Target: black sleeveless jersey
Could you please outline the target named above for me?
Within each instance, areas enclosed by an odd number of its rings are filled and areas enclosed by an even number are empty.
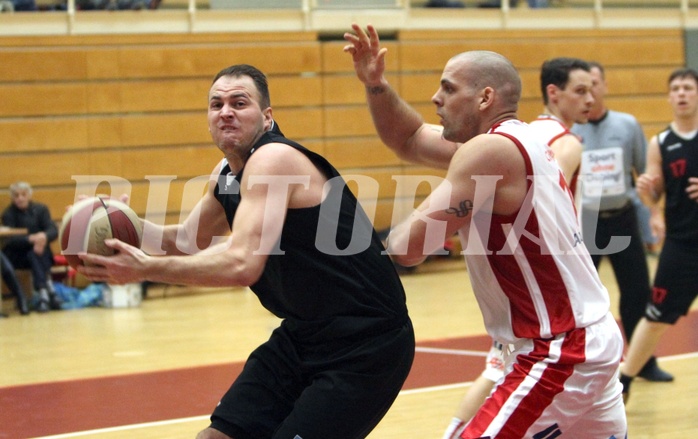
[[[689,177],[698,177],[698,134],[689,140],[680,137],[670,127],[658,135],[664,178],[666,198],[665,214],[666,228],[666,237],[691,242],[698,244],[698,202],[689,198],[686,192]]]
[[[301,151],[329,178],[330,190],[322,203],[313,207],[288,210],[278,247],[283,253],[269,256],[261,278],[251,288],[264,307],[282,319],[287,328],[306,340],[325,340],[338,337],[361,336],[404,324],[407,319],[406,298],[401,282],[388,256],[381,253],[384,248],[370,221],[336,169],[323,157],[284,137],[276,125],[272,131],[266,132],[253,147],[251,154],[268,143],[283,143]],[[239,190],[224,190],[240,184],[244,170],[233,177],[227,163],[221,171],[215,193],[218,200],[223,206],[231,226],[241,199]]]

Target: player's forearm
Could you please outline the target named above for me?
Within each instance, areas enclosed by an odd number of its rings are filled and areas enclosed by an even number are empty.
[[[177,242],[177,238],[180,234],[180,230],[184,230],[181,225],[169,225],[165,226],[154,223],[150,221],[142,220],[143,232],[143,237],[141,249],[148,254],[153,255],[177,255],[188,254],[186,248],[179,248]]]
[[[651,210],[659,210],[660,198],[659,196],[653,193],[642,193],[638,191],[638,195],[641,202]]]
[[[638,186],[637,191],[639,197],[642,203],[651,209],[661,209],[661,203],[663,196],[663,189],[658,188],[656,184],[651,182],[643,186]]]
[[[399,156],[405,158],[408,154],[409,141],[424,122],[420,114],[405,102],[387,82],[383,81],[378,85],[366,85],[366,92],[367,100],[375,128],[384,144],[394,151]]]
[[[642,203],[651,208],[657,206],[663,198],[664,188],[661,175],[656,173],[644,173],[639,176],[636,181],[636,191]]]
[[[215,253],[208,250],[199,254],[188,256],[175,256],[153,257],[148,258],[143,267],[143,278],[155,282],[183,285],[193,285],[207,287],[222,287],[249,286],[255,283],[261,275],[264,265],[259,256],[241,257],[236,257],[234,253],[221,247],[221,252]]]
[[[392,229],[386,241],[386,248],[389,255],[394,261],[403,266],[414,266],[423,262],[426,258],[428,253],[424,252],[424,236],[420,233],[411,234],[412,228],[412,224],[409,219]]]

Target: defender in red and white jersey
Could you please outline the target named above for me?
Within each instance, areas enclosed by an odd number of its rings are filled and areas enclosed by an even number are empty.
[[[386,48],[380,48],[377,31],[368,25],[368,34],[356,24],[352,26],[354,33],[345,33],[345,51],[351,54],[357,75],[366,87],[369,108],[381,140],[405,160],[447,169],[446,178],[406,220],[394,228],[388,238],[388,248],[395,260],[402,265],[415,265],[441,246],[447,236],[460,232],[469,275],[490,336],[509,346],[504,355],[506,375],[460,434],[460,438],[625,438],[628,429],[617,375],[623,344],[619,328],[609,311],[609,299],[584,245],[569,189],[552,152],[528,125],[516,119],[522,81],[513,65],[504,56],[488,51],[470,51],[454,56],[445,66],[437,92],[432,98],[442,126],[426,124],[420,114],[397,95],[384,77]]]
[[[570,128],[576,123],[586,123],[591,106],[594,101],[591,91],[593,83],[589,64],[580,59],[560,57],[545,61],[541,67],[540,84],[545,109],[543,113],[529,124],[538,138],[544,142],[552,151],[563,172],[572,196],[577,193],[577,184],[583,147],[579,137],[571,132]],[[503,360],[499,362],[487,361],[484,372],[467,391],[446,430],[442,439],[455,439],[467,420],[471,419],[475,412],[489,394],[496,382],[503,378],[504,370],[492,366],[498,364],[503,364]],[[495,341],[487,356],[502,358],[502,345]]]
[[[607,316],[610,304],[608,293],[599,278],[587,250],[582,241],[580,228],[573,205],[559,167],[548,150],[526,124],[517,120],[507,120],[493,127],[487,134],[500,136],[512,142],[522,158],[525,168],[526,192],[519,208],[510,215],[494,213],[485,207],[474,211],[471,222],[467,222],[459,229],[472,283],[490,335],[504,344],[520,344],[522,339],[545,339],[599,322]],[[497,188],[475,188],[475,199],[479,190],[497,193]],[[452,182],[454,193],[458,183]]]
[[[498,215],[481,208],[460,231],[471,281],[489,333],[494,339],[514,348],[505,354],[505,376],[460,437],[531,437],[543,431],[563,433],[567,437],[623,437],[624,409],[619,399],[620,388],[614,382],[623,346],[619,328],[609,312],[609,299],[584,245],[569,194],[561,178],[559,168],[525,124],[509,119],[488,132],[506,137],[516,145],[525,163],[529,191],[516,215]],[[595,401],[584,402],[583,392],[595,395]]]
[[[591,92],[593,84],[590,65],[585,61],[577,58],[560,57],[547,60],[541,65],[540,84],[544,107],[544,113],[540,115],[534,120],[530,124],[537,134],[553,151],[567,181],[571,192],[575,195],[583,148],[581,138],[570,131],[574,124],[586,124],[594,101],[594,97]]]

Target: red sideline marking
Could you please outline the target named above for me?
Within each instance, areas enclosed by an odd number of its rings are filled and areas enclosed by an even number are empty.
[[[127,375],[44,383],[0,388],[0,437],[34,437],[206,415],[212,411],[219,399],[242,369],[242,363],[225,364]],[[414,364],[403,390],[472,381],[484,368],[484,357],[417,352]],[[661,356],[698,351],[698,312],[694,311],[666,333],[656,355]],[[487,335],[422,342],[417,346],[450,349],[462,349],[486,352],[491,342]]]

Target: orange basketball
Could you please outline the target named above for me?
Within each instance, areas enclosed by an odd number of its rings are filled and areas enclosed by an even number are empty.
[[[74,268],[83,263],[76,254],[84,252],[108,256],[113,255],[115,251],[104,244],[105,239],[115,238],[134,246],[140,247],[142,239],[142,227],[137,215],[129,206],[122,202],[105,197],[94,197],[82,200],[70,207],[64,216],[61,225],[59,238],[61,250],[67,261]]]

